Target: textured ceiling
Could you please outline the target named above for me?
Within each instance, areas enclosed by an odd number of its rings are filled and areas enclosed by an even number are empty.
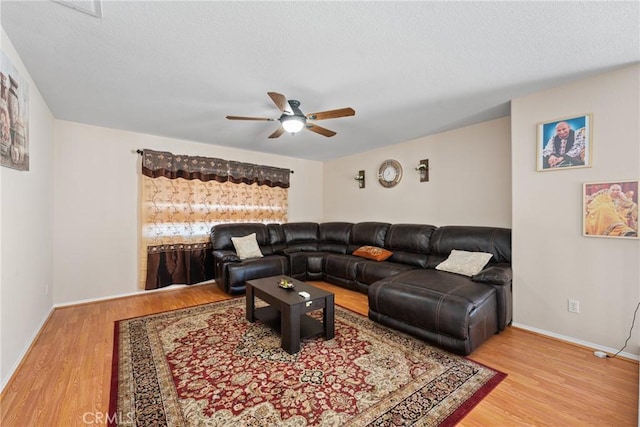
[[[97,18],[51,1],[1,1],[1,23],[57,120],[58,119],[307,159],[326,160],[508,115],[510,99],[640,61],[640,10],[638,2],[335,2],[102,1],[102,18]],[[267,140],[279,123],[228,121],[226,115],[278,117],[280,113],[266,94],[271,90],[300,101],[303,113],[346,107],[355,108],[356,116],[321,121],[317,123],[338,133],[331,139],[308,131]]]

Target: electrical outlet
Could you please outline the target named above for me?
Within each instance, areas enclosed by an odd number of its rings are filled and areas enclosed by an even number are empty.
[[[568,311],[574,313],[579,313],[579,302],[578,300],[570,299],[568,301]]]

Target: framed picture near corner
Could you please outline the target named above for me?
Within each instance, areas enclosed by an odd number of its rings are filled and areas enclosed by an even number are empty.
[[[8,58],[4,52],[0,51],[0,165],[22,171],[29,171],[28,119],[28,83],[20,74]]]
[[[538,124],[537,129],[537,171],[546,171],[590,167],[592,163],[592,149],[591,132],[592,118],[591,113],[579,116],[562,118]]]
[[[583,184],[583,235],[593,237],[604,237],[634,239],[638,239],[638,196],[639,180],[631,181],[612,181]]]

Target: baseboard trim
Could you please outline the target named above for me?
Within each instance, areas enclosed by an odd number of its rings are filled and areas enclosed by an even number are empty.
[[[150,290],[139,290],[131,293],[119,294],[96,298],[86,299],[63,303],[54,304],[53,308],[60,308],[81,305],[110,300],[118,299],[152,293],[169,291],[178,289],[215,283],[215,281],[208,281],[190,285],[170,285],[162,288]]]
[[[610,355],[616,354],[619,350],[619,349],[612,348],[566,336],[552,332],[522,324],[513,321],[512,326],[521,329],[525,330],[566,342],[590,349],[603,351]],[[640,361],[640,356],[635,354],[622,351],[618,356],[619,357],[636,361]]]

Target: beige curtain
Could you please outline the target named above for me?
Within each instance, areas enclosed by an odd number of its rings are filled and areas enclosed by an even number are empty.
[[[231,162],[231,167],[224,165],[226,161],[218,159],[194,158],[180,156],[180,162],[195,166],[194,179],[189,179],[190,173],[186,168],[170,171],[176,165],[166,160],[178,157],[171,154],[144,150],[143,157],[140,214],[141,223],[140,250],[140,288],[153,289],[177,283],[193,284],[213,278],[213,267],[211,257],[210,230],[213,225],[226,222],[249,222],[282,223],[287,221],[288,203],[288,175],[285,184],[281,178],[265,177],[264,170],[259,174],[260,166]],[[197,167],[198,161],[205,161],[219,164],[216,173],[203,173],[203,167]],[[238,172],[243,164],[252,170],[250,176]],[[230,168],[236,177],[230,176]],[[273,186],[273,182],[278,182],[279,186]],[[268,172],[274,168],[266,167]]]

